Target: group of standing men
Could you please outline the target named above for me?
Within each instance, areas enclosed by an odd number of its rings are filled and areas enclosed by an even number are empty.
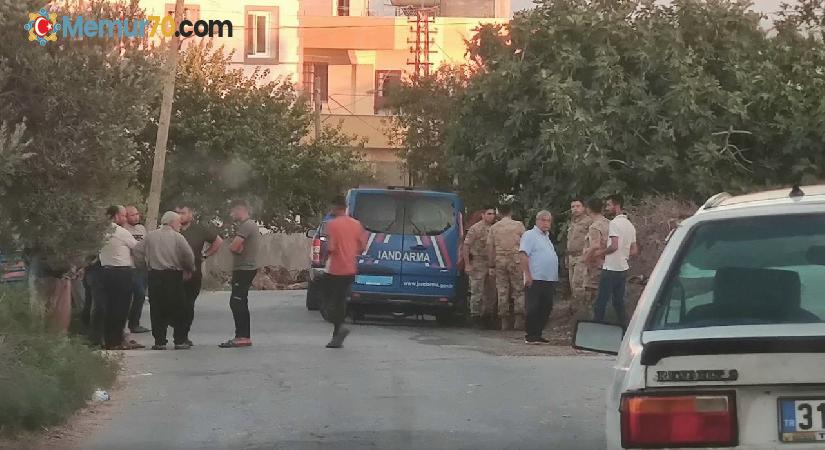
[[[112,206],[107,211],[111,224],[96,260],[86,268],[85,279],[87,294],[89,334],[91,343],[110,350],[131,350],[145,347],[131,339],[130,333],[141,333],[151,331],[139,325],[147,288],[150,305],[151,329],[154,340],[153,350],[166,350],[168,343],[168,327],[173,327],[174,349],[188,349],[193,345],[189,335],[194,316],[194,306],[201,289],[203,261],[218,252],[224,242],[213,228],[195,222],[195,209],[189,203],[178,203],[173,211],[163,213],[160,228],[149,232],[140,223],[140,216],[135,207]],[[248,205],[243,201],[234,201],[231,215],[237,224],[235,236],[228,249],[233,253],[232,291],[230,305],[235,321],[235,337],[221,344],[222,348],[245,347],[251,345],[248,292],[258,268],[257,257],[260,233],[257,224],[251,219]]]
[[[550,212],[542,211],[537,214],[535,227],[527,232],[522,222],[513,220],[510,205],[502,205],[498,209],[501,219],[496,222],[496,211],[492,208],[484,209],[481,220],[469,228],[462,250],[466,270],[470,278],[470,314],[474,323],[504,330],[526,330],[525,342],[531,344],[547,342],[541,334],[552,309],[555,285],[558,281],[559,260],[550,233],[553,218]],[[607,303],[612,304],[621,323],[625,323],[624,296],[629,257],[638,253],[635,229],[623,211],[623,200],[619,195],[609,196],[605,209],[601,199],[593,198],[586,205],[578,199],[571,202],[571,222],[568,228],[566,260],[573,299],[570,312],[581,319],[592,317],[596,320],[603,321]],[[496,280],[497,304],[484,303],[485,286],[489,278]],[[604,209],[614,217],[609,221],[604,215]],[[498,323],[489,323],[497,315]]]

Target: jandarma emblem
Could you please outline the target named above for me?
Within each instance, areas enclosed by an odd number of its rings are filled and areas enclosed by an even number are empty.
[[[721,369],[717,370],[689,370],[667,371],[657,371],[657,381],[662,382],[693,382],[716,381],[734,381],[738,379],[738,371],[735,369]]]

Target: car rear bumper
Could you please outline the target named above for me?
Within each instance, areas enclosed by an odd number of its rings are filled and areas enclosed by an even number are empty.
[[[448,311],[455,308],[455,303],[453,298],[445,297],[402,294],[378,293],[369,293],[353,291],[349,300],[349,304],[353,306],[367,307],[372,311],[423,313],[432,313]]]

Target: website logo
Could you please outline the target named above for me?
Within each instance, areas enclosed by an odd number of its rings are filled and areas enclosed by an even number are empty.
[[[24,25],[24,29],[28,32],[28,37],[29,41],[37,41],[40,46],[45,46],[48,41],[57,41],[57,32],[61,30],[62,26],[57,20],[57,14],[48,12],[45,7],[40,9],[38,13],[29,13],[29,21]]]
[[[185,19],[178,24],[170,14],[164,17],[158,16],[149,16],[143,19],[92,19],[81,16],[73,17],[65,15],[58,19],[57,13],[49,13],[45,7],[36,13],[29,13],[29,20],[24,26],[30,41],[36,41],[41,46],[45,46],[48,41],[57,41],[59,33],[65,39],[104,38],[116,37],[121,38],[170,37],[174,36],[185,37],[233,37],[233,23],[229,20],[200,20],[192,21]]]

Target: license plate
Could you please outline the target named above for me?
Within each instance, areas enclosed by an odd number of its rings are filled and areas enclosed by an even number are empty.
[[[825,441],[825,398],[813,399],[780,398],[779,403],[779,425],[781,441],[787,443]]]
[[[355,280],[356,284],[366,285],[373,286],[388,286],[392,285],[393,281],[393,276],[383,276],[361,275],[357,275]]]

